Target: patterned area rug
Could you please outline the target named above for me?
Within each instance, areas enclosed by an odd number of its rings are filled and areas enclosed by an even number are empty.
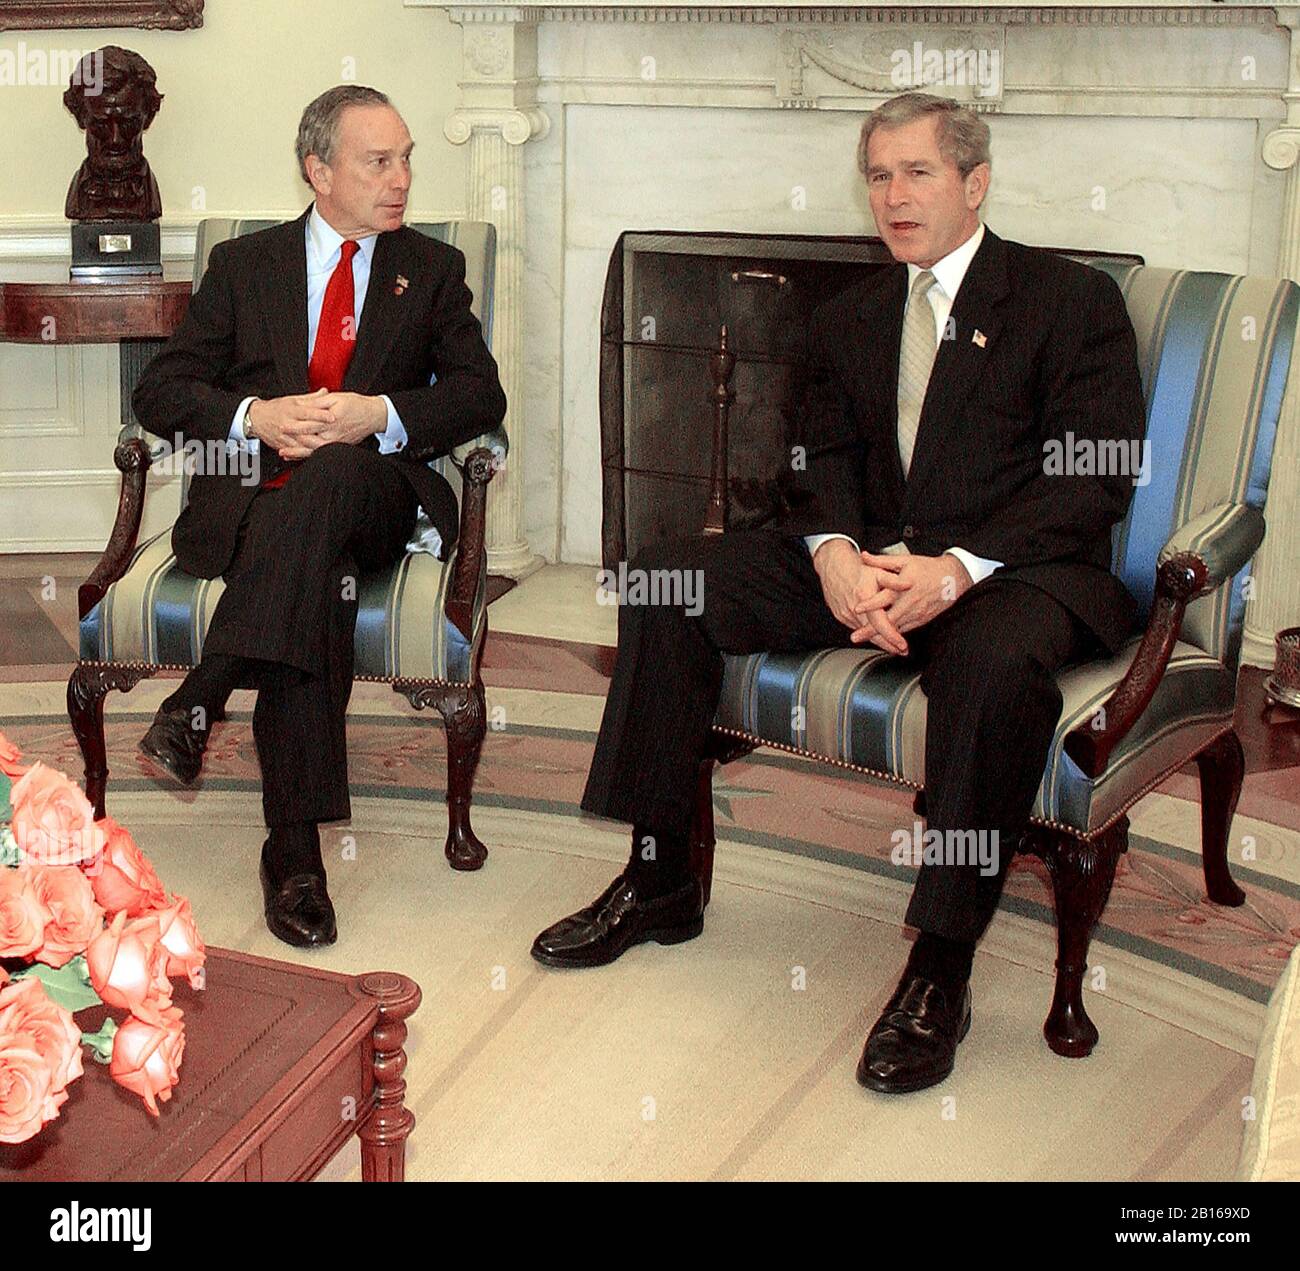
[[[890,861],[892,833],[914,821],[907,793],[842,778],[794,757],[761,752],[723,768],[715,782],[718,855],[714,900],[702,939],[669,950],[648,944],[594,973],[548,972],[527,956],[532,934],[603,888],[626,851],[623,829],[578,812],[605,687],[599,653],[530,640],[506,666],[503,640],[489,678],[490,731],[476,782],[476,825],[493,852],[481,874],[456,875],[443,862],[445,745],[439,718],[414,712],[383,685],[356,685],[348,727],[353,818],[323,835],[340,922],[339,944],[309,956],[277,943],[261,922],[255,865],[261,830],[259,778],[246,693],[215,731],[203,780],[192,793],[161,788],[138,767],[135,744],[172,682],[158,679],[108,699],[109,805],[132,829],[173,887],[191,896],[210,942],[353,973],[384,967],[413,975],[425,993],[408,1042],[408,1103],[420,1123],[407,1156],[409,1178],[1231,1178],[1263,1003],[1300,931],[1294,832],[1244,817],[1236,831],[1258,837],[1260,864],[1234,867],[1249,902],[1235,911],[1204,902],[1192,803],[1160,794],[1136,830],[1095,944],[1085,998],[1103,1039],[1088,1061],[1063,1061],[1049,1052],[1039,1031],[1051,996],[1052,900],[1035,860],[1018,861],[975,968],[976,1025],[943,1087],[903,1099],[868,1094],[853,1081],[853,1064],[907,953],[901,922],[913,870]],[[81,778],[80,757],[63,712],[63,685],[52,677],[0,686],[0,725],[27,753]],[[351,1146],[326,1168],[323,1179],[358,1178],[359,1158]],[[341,866],[337,849],[347,835],[361,843],[360,862]]]

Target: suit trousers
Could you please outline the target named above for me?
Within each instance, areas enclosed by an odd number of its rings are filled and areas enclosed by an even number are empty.
[[[720,697],[723,654],[790,653],[851,644],[849,629],[832,616],[803,540],[765,528],[659,541],[637,554],[629,570],[697,570],[701,612],[691,617],[683,604],[621,604],[617,657],[582,806],[591,813],[678,836],[690,830],[696,781]],[[1009,859],[1026,826],[1063,703],[1054,672],[1100,651],[1095,636],[1060,603],[1035,586],[996,574],[971,588],[931,622],[906,634],[927,700],[925,767],[927,830],[998,832],[997,872],[983,875],[978,864],[922,863],[907,914],[908,924],[953,939],[978,939],[996,908]]]
[[[413,531],[418,504],[414,490],[397,468],[398,461],[361,446],[333,442],[316,450],[281,488],[257,491],[240,522],[234,558],[223,575],[226,585],[209,625],[203,651],[258,660],[257,676],[246,686],[258,689],[252,727],[262,773],[264,818],[268,826],[349,818],[345,717],[353,681],[354,645],[360,574],[382,568],[400,558]]]

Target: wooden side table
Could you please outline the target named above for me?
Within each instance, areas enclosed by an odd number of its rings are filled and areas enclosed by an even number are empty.
[[[406,1140],[416,1121],[404,1104],[406,1019],[417,1009],[422,994],[413,980],[395,973],[375,972],[356,977],[210,948],[203,991],[174,981],[174,1002],[184,1011],[186,1042],[179,1082],[154,1119],[138,1097],[117,1086],[104,1066],[86,1058],[84,1076],[73,1082],[59,1117],[34,1139],[19,1145],[0,1145],[0,1181],[304,1181],[314,1177],[354,1133],[360,1137],[364,1181],[403,1181]],[[100,1006],[76,1015],[82,1030],[98,1030],[108,1009]]]
[[[145,367],[183,318],[193,289],[188,280],[148,277],[110,281],[48,282],[0,282],[0,341],[36,344],[115,344],[119,345],[121,424],[136,422],[130,401]]]

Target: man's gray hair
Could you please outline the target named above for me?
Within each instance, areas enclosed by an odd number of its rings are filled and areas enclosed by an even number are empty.
[[[320,95],[306,107],[301,118],[296,145],[296,153],[303,179],[311,185],[306,166],[307,155],[314,154],[325,164],[332,163],[337,141],[339,122],[346,107],[357,105],[376,105],[391,106],[391,101],[385,94],[373,88],[357,85],[339,85]]]
[[[858,152],[858,168],[865,178],[868,170],[868,143],[873,132],[880,127],[895,127],[908,124],[929,115],[938,116],[938,146],[943,158],[954,163],[963,178],[981,163],[991,164],[989,127],[977,112],[951,99],[927,93],[908,91],[883,103],[868,115],[861,130]]]

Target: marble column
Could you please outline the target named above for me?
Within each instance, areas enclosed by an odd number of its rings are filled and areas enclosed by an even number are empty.
[[[1256,591],[1247,611],[1243,660],[1257,665],[1273,665],[1275,632],[1283,628],[1300,624],[1300,394],[1300,344],[1293,351],[1288,383],[1274,450],[1266,509],[1267,533],[1255,562]],[[1271,167],[1287,174],[1277,270],[1279,275],[1300,282],[1300,42],[1300,6],[1278,7],[1277,23],[1290,31],[1289,85],[1284,95],[1286,121],[1266,135],[1261,157]]]
[[[463,22],[463,77],[460,82],[461,103],[444,123],[444,133],[452,143],[469,146],[467,217],[490,222],[496,226],[496,266],[493,311],[493,348],[508,402],[505,424],[511,441],[507,467],[493,479],[488,499],[487,544],[489,571],[519,579],[543,563],[527,542],[523,530],[523,485],[526,463],[523,368],[524,206],[523,144],[548,132],[549,121],[532,96],[536,83],[536,27],[528,23],[505,21],[482,23],[465,20],[453,9],[452,20]]]

